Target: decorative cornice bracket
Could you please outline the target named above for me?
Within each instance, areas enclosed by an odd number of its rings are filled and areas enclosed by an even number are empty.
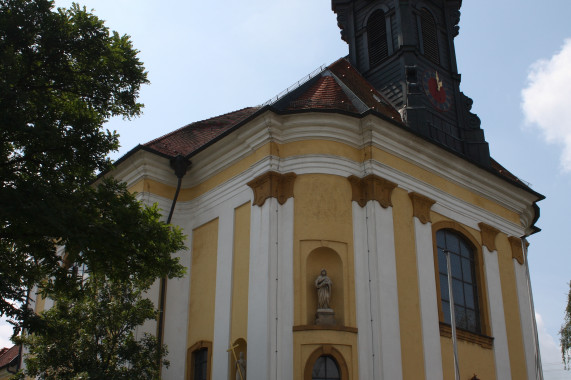
[[[511,246],[512,254],[512,259],[516,259],[519,264],[522,265],[524,264],[524,256],[523,252],[522,241],[521,239],[516,237],[510,236],[508,239]]]
[[[399,185],[380,177],[372,174],[362,178],[351,176],[347,178],[351,184],[352,190],[352,200],[358,203],[360,207],[364,207],[370,200],[376,200],[384,208],[392,207],[391,195],[393,190]]]
[[[269,197],[277,198],[279,204],[283,205],[289,198],[293,197],[293,190],[296,174],[292,172],[283,174],[273,171],[269,171],[259,176],[246,184],[253,189],[254,195],[253,205],[261,207]]]
[[[427,197],[417,193],[411,192],[409,196],[412,202],[413,208],[413,216],[418,218],[422,224],[427,224],[425,223],[431,222],[430,214],[430,210],[432,206],[437,202]]]
[[[497,251],[495,241],[496,237],[500,232],[499,230],[484,223],[479,223],[478,225],[481,231],[482,245],[487,247],[490,252]]]

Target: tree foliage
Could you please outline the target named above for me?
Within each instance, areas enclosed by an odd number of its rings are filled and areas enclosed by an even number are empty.
[[[571,359],[571,281],[570,283],[570,290],[568,296],[568,301],[565,314],[564,323],[561,328],[560,333],[560,338],[562,357],[566,369],[570,369]]]
[[[84,280],[80,295],[59,293],[58,300],[54,307],[43,313],[40,318],[45,328],[33,335],[27,335],[21,340],[29,349],[30,354],[26,359],[26,376],[47,380],[96,379],[158,379],[159,369],[156,358],[165,356],[166,347],[159,348],[157,337],[145,334],[142,339],[137,340],[133,331],[147,320],[156,318],[156,314],[153,303],[149,299],[143,298],[143,290],[148,288],[149,283],[142,283],[133,277],[128,281],[117,281],[91,276]],[[163,365],[168,366],[169,362],[163,359]]]
[[[34,328],[30,312],[25,306],[29,290],[40,284],[45,291],[56,291],[77,280],[69,274],[69,267],[87,265],[90,271],[106,278],[119,279],[135,275],[145,278],[181,275],[182,267],[171,256],[172,252],[183,247],[181,232],[160,222],[157,209],[144,209],[122,184],[109,180],[96,181],[98,174],[111,168],[108,153],[118,148],[118,135],[103,128],[105,122],[112,116],[134,117],[140,114],[142,105],[137,102],[140,86],[148,82],[147,75],[128,36],[109,31],[97,17],[75,4],[69,9],[55,9],[51,0],[0,0],[0,315],[7,315],[21,327]],[[56,250],[57,246],[65,246],[66,260]]]

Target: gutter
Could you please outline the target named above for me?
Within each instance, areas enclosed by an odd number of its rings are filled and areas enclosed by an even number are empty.
[[[165,276],[160,279],[159,300],[159,309],[157,333],[159,348],[157,359],[159,368],[159,379],[161,376],[162,364],[162,360],[161,352],[164,340],[164,317],[166,304],[167,286],[167,277]],[[171,222],[178,196],[181,188],[182,180],[187,171],[191,166],[191,162],[182,155],[178,155],[170,160],[170,166],[174,169],[174,173],[177,177],[178,181],[176,190],[168,217],[166,223],[170,224]]]

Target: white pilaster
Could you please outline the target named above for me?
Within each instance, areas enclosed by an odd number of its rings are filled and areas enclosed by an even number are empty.
[[[275,295],[270,292],[272,282],[276,279],[270,277],[270,258],[276,250],[275,227],[276,219],[277,199],[269,198],[261,207],[253,206],[251,213],[250,251],[249,285],[248,298],[248,316],[247,355],[249,359],[247,372],[250,379],[270,379],[270,357],[275,353],[271,353],[271,330],[270,319],[274,313],[270,307]]]
[[[399,318],[393,219],[392,208],[383,209],[377,201],[369,201],[364,209],[355,202],[353,204],[354,241],[355,257],[355,275],[357,298],[357,320],[359,332],[359,351],[360,379],[376,379],[395,380],[402,379],[402,373]]]
[[[232,267],[234,227],[234,207],[227,207],[222,212],[219,218],[218,245],[217,259],[215,305],[214,336],[212,359],[212,379],[225,379],[228,375],[228,354],[227,350],[229,345],[230,329],[232,285]]]
[[[190,271],[191,263],[190,254],[187,250],[182,252],[177,252],[174,256],[179,258],[179,263],[187,269],[187,273],[181,278],[167,280],[167,286],[166,301],[164,319],[164,342],[168,347],[169,353],[167,357],[171,364],[169,367],[163,367],[162,372],[163,379],[177,379],[184,378],[185,374],[185,370],[187,342],[186,338],[188,333],[187,329],[188,325],[188,303],[190,287]]]
[[[277,273],[277,281],[273,281],[274,286],[272,290],[276,297],[271,297],[273,302],[272,306],[275,316],[271,319],[275,336],[275,342],[272,346],[271,374],[270,379],[281,380],[293,380],[293,327],[294,307],[293,258],[294,198],[289,198],[284,205],[278,205],[277,220],[277,257],[271,261],[278,265],[271,273]]]
[[[442,360],[440,338],[439,322],[434,264],[433,251],[432,230],[430,222],[424,224],[416,217],[414,217],[415,236],[417,260],[417,271],[418,275],[421,319],[423,339],[423,345],[426,380],[443,379]]]
[[[373,340],[371,308],[371,296],[369,280],[369,258],[367,242],[367,234],[366,213],[365,209],[360,207],[357,202],[352,202],[354,249],[355,282],[357,322],[358,332],[359,374],[361,380],[368,380],[374,378],[374,372],[373,365],[375,356],[375,348],[373,345]]]
[[[536,351],[536,346],[533,319],[534,317],[531,305],[526,269],[527,262],[522,265],[515,260],[513,260],[514,269],[516,280],[520,316],[525,353],[526,367],[529,380],[536,380],[536,367],[535,363]],[[524,259],[527,261],[527,257]]]
[[[373,214],[368,218],[375,221],[374,226],[370,225],[369,239],[374,239],[370,247],[375,247],[377,259],[376,265],[378,284],[376,288],[379,308],[380,326],[380,348],[383,380],[402,380],[402,370],[399,315],[397,279],[393,217],[392,207],[382,208],[378,202],[369,202],[367,207]]]
[[[483,246],[484,266],[486,277],[486,282],[491,324],[492,335],[494,338],[494,354],[496,365],[496,379],[511,379],[511,375],[508,346],[504,312],[502,292],[497,250],[490,252],[486,246]]]

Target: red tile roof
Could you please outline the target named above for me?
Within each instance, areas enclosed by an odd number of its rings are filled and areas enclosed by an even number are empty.
[[[0,351],[0,368],[4,368],[12,363],[12,361],[18,357],[19,353],[19,346],[16,345],[10,348],[5,348]]]
[[[332,76],[322,76],[306,91],[299,96],[289,104],[288,110],[311,109],[338,109],[356,113],[358,112],[341,87]]]
[[[249,107],[205,120],[192,123],[163,136],[144,144],[144,146],[162,154],[172,157],[179,155],[187,156],[204,146],[252,115],[259,110],[259,107]]]
[[[392,107],[388,101],[344,58],[341,58],[328,67],[356,96],[370,108],[389,117],[397,121],[402,122],[399,112]]]
[[[286,94],[270,105],[270,109],[276,112],[291,112],[312,110],[319,111],[327,110],[358,113],[357,102],[361,111],[372,110],[381,114],[398,123],[402,123],[402,119],[399,113],[345,58],[341,58],[326,68],[318,75],[291,92]],[[143,145],[146,148],[163,155],[170,157],[181,155],[188,157],[224,134],[235,128],[262,109],[261,107],[249,107],[205,120],[192,123]],[[531,190],[528,185],[523,182],[498,163],[492,159],[492,169],[503,177],[527,189]]]

